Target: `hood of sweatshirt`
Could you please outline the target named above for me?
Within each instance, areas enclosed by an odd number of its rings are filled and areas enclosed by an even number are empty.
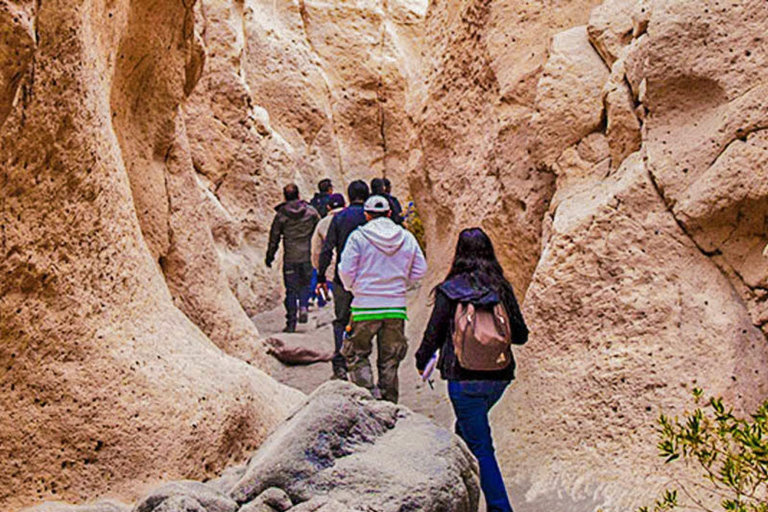
[[[290,218],[299,219],[309,214],[309,206],[304,200],[294,200],[282,203],[275,207],[275,210],[284,214]]]
[[[405,230],[396,224],[390,218],[382,217],[370,221],[358,228],[363,236],[376,248],[390,257],[402,247],[406,239],[406,235]]]
[[[462,274],[453,277],[439,285],[439,289],[451,300],[465,303],[469,302],[479,306],[493,306],[501,301],[497,293],[487,285],[483,283],[473,274]]]

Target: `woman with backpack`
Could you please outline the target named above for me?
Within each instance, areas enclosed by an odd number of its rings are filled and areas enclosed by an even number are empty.
[[[448,392],[456,417],[456,433],[464,440],[479,463],[481,487],[485,496],[488,512],[508,512],[512,511],[500,470],[495,457],[488,416],[489,411],[501,397],[514,376],[515,364],[511,350],[511,344],[523,345],[527,340],[528,332],[513,290],[496,258],[492,242],[481,228],[469,228],[460,233],[452,266],[445,280],[433,289],[434,307],[420,347],[416,354],[416,367],[421,375],[439,349],[440,354],[437,364],[442,378],[448,381]]]

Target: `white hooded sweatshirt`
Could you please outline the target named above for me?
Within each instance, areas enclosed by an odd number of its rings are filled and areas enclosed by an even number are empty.
[[[342,253],[338,269],[339,276],[345,288],[354,295],[352,306],[358,308],[401,308],[406,306],[406,293],[408,285],[421,279],[426,274],[427,266],[424,256],[414,236],[387,217],[381,217],[372,220],[351,233]]]

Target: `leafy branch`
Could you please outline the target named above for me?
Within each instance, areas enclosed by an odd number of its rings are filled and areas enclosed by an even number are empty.
[[[697,497],[697,492],[692,487],[719,497],[721,509],[726,512],[768,512],[768,413],[768,400],[747,418],[739,418],[723,402],[722,398],[714,397],[704,400],[702,389],[695,388],[693,394],[697,408],[682,419],[660,415],[658,432],[661,439],[658,445],[660,455],[668,464],[680,459],[700,467],[706,485],[680,486],[692,508],[709,512],[716,512]],[[641,507],[637,512],[665,512],[681,507],[677,490],[669,490],[650,507]]]

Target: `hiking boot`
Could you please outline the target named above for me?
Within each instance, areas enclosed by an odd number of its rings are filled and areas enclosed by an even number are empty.
[[[308,308],[304,307],[302,307],[299,312],[298,319],[298,323],[307,323],[308,321]]]
[[[348,377],[346,372],[342,371],[338,371],[334,370],[334,372],[330,379],[331,380],[333,381],[338,380],[348,381]]]
[[[282,332],[287,333],[295,333],[296,331],[296,325],[294,324],[287,324],[282,331]]]

